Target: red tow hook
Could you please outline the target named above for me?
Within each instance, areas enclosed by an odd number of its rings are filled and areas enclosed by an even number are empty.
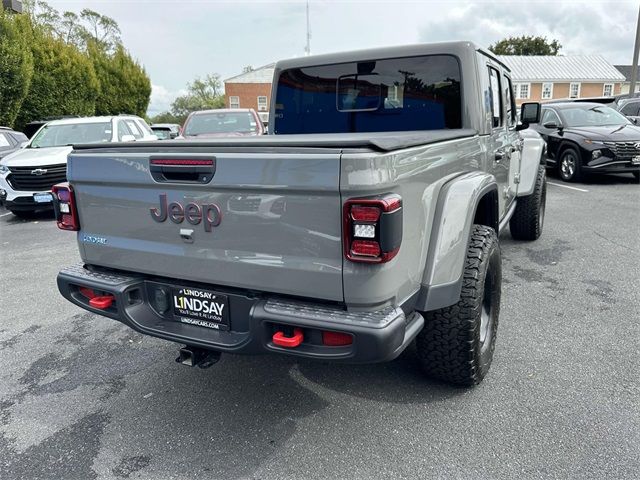
[[[302,329],[298,328],[294,328],[294,333],[292,337],[286,337],[283,331],[278,331],[273,335],[272,340],[274,344],[286,348],[293,348],[297,347],[302,343],[304,339]]]
[[[110,307],[113,303],[114,299],[113,295],[96,296],[95,292],[91,288],[81,287],[79,290],[82,295],[89,299],[89,304],[93,307],[97,309],[104,310]]]
[[[112,304],[114,300],[114,297],[110,295],[106,295],[104,296],[97,296],[89,300],[89,304],[93,307],[102,310],[109,308]]]

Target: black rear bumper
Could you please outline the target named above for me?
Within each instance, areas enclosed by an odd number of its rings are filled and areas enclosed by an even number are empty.
[[[204,349],[242,354],[280,353],[324,360],[332,360],[353,363],[376,363],[394,359],[405,349],[420,331],[424,323],[423,317],[416,312],[406,315],[401,308],[387,307],[381,310],[362,312],[350,312],[336,304],[322,304],[210,285],[204,285],[113,271],[94,267],[90,270],[81,265],[63,269],[56,279],[61,294],[70,301],[87,310],[122,322],[140,333]],[[176,287],[195,287],[213,290],[229,297],[230,331],[218,330],[180,322],[174,319],[171,311],[159,312],[153,299],[158,288],[170,289]],[[304,341],[296,348],[284,348],[273,343],[273,335],[278,331],[292,327],[303,329]],[[113,295],[114,303],[104,310],[91,307],[88,298],[81,293],[80,288],[89,288],[103,295]],[[329,346],[322,343],[322,331],[347,333],[353,337],[351,345]]]

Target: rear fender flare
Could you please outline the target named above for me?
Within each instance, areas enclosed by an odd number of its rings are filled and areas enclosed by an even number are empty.
[[[497,202],[498,189],[495,177],[485,172],[472,172],[455,178],[443,186],[439,194],[430,236],[427,259],[415,308],[420,311],[429,311],[452,305],[459,300],[462,284],[462,277],[470,233],[476,218],[476,213],[483,198],[489,195],[492,200],[489,204],[492,211],[489,216],[491,227],[498,231],[499,216]]]

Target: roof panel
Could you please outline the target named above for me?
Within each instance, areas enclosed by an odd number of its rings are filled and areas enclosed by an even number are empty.
[[[255,69],[224,80],[224,83],[272,83],[275,63],[271,63]]]
[[[625,80],[624,76],[612,65],[607,62],[602,55],[576,55],[574,56],[498,56],[511,70],[514,81],[531,81],[539,82],[543,81],[568,82],[574,81],[587,82],[615,81],[620,82]]]

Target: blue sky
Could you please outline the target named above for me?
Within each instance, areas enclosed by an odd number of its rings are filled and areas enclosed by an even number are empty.
[[[484,46],[510,35],[533,34],[559,39],[563,46],[562,54],[602,54],[612,63],[631,64],[639,2],[633,0],[603,1],[521,0],[485,1],[353,1],[310,0],[312,54],[389,45],[452,40],[470,40]],[[238,74],[245,65],[259,66],[280,59],[303,55],[305,44],[305,1],[139,0],[47,0],[57,10],[79,11],[88,7],[112,17],[119,23],[125,45],[145,67],[154,86],[149,111],[151,115],[169,108],[170,103],[194,77],[218,72],[223,79]]]

